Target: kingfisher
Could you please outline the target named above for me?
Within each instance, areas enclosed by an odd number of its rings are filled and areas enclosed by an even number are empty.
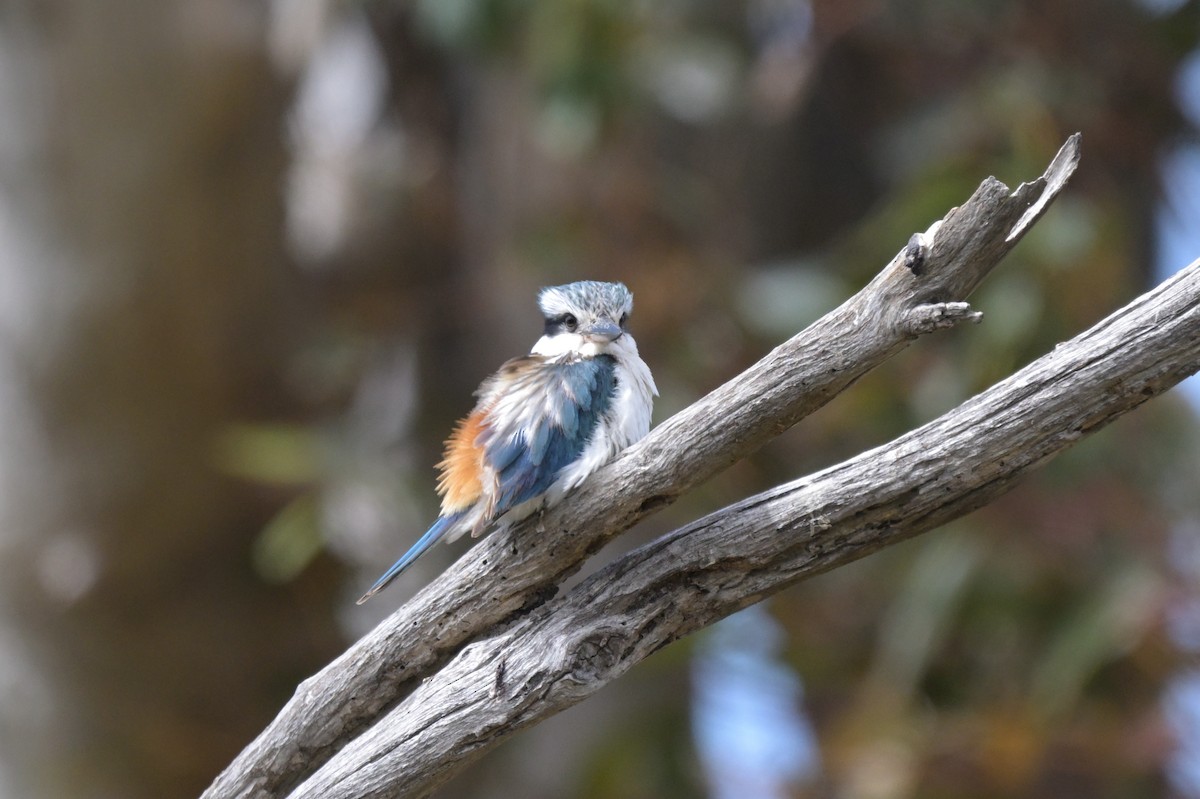
[[[544,331],[528,355],[509,360],[477,388],[475,409],[458,422],[446,443],[437,488],[441,498],[441,513],[430,529],[357,601],[360,605],[391,583],[438,540],[454,541],[469,531],[475,538],[492,526],[505,527],[559,501],[587,477],[648,432],[653,400],[659,392],[627,326],[634,298],[622,283],[583,281],[541,289],[537,302],[544,319]]]

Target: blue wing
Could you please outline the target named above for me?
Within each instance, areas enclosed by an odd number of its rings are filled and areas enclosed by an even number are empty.
[[[483,448],[486,465],[495,475],[495,495],[488,520],[501,516],[510,509],[544,493],[551,486],[561,470],[579,457],[611,403],[616,389],[615,360],[609,355],[565,363],[554,363],[533,355],[511,361],[484,387],[480,403],[489,408],[487,422],[477,441]],[[441,517],[358,601],[358,605],[385,588],[426,551],[473,511],[467,509]]]
[[[492,518],[542,494],[551,486],[561,470],[579,457],[611,403],[616,388],[615,361],[611,356],[602,356],[563,363],[520,358],[511,369],[512,381],[503,392],[504,396],[489,413],[487,431],[480,438],[487,464],[496,473],[496,490]]]

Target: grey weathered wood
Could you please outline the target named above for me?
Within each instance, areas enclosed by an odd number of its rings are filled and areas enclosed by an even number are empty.
[[[663,424],[572,493],[570,500],[536,518],[483,540],[404,606],[322,671],[305,681],[271,724],[235,760],[203,795],[208,799],[285,796],[340,750],[339,763],[365,743],[355,739],[385,712],[420,685],[468,643],[485,638],[551,599],[564,578],[578,569],[583,560],[621,532],[796,423],[921,334],[979,317],[962,301],[1005,256],[1063,188],[1079,161],[1079,134],[1068,139],[1043,176],[1012,191],[993,177],[984,181],[971,198],[935,225],[936,236],[915,236],[922,244],[906,246],[868,286],[741,374]],[[415,695],[399,707],[410,708],[419,700]]]
[[[1026,471],[1200,369],[1200,264],[1199,260],[1185,271],[994,387],[921,428],[848,461],[726,508],[625,555],[498,635],[472,644],[290,795],[294,799],[351,799],[424,795],[473,759],[520,729],[584,699],[662,646],[791,584],[937,526],[981,506],[1009,488]]]

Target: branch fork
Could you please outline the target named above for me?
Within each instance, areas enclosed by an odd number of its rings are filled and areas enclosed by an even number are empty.
[[[971,198],[911,241],[868,286],[738,376],[662,424],[573,492],[569,501],[481,541],[416,596],[322,671],[305,681],[275,719],[204,793],[207,799],[278,797],[336,799],[426,795],[468,763],[514,732],[585,698],[660,647],[795,582],[961,516],[1005,491],[1028,469],[1200,368],[1200,263],[967,403],[884,447],[731,506],[624,555],[558,597],[558,587],[589,555],[641,519],[789,428],[920,335],[982,318],[964,300],[1060,194],[1079,161],[1079,134],[1068,139],[1043,176],[1012,191],[994,178],[986,179]]]

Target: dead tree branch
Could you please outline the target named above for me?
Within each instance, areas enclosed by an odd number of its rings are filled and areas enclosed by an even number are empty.
[[[548,605],[562,580],[610,539],[791,426],[923,333],[977,318],[963,300],[1018,241],[1064,187],[1079,161],[1078,135],[1069,138],[1043,176],[1012,191],[992,177],[936,226],[935,236],[916,236],[867,287],[739,376],[667,421],[544,516],[536,533],[537,518],[481,542],[419,594],[322,671],[305,681],[273,722],[209,787],[205,798],[422,795],[508,733],[583,698],[659,646],[801,578],[966,513],[1002,491],[1032,461],[996,459],[982,433],[994,430],[994,419],[977,429],[952,413],[935,423],[959,424],[959,444],[988,454],[992,466],[1007,466],[983,484],[932,440],[919,439],[911,456],[900,445],[933,425],[834,469],[747,501],[675,533],[626,557],[593,578]],[[1135,403],[1071,427],[1075,416],[1056,419],[1067,425],[1049,436],[1063,445]],[[590,602],[610,614],[593,620],[590,634],[565,624]],[[1162,391],[1185,366],[1176,364],[1138,391]],[[512,647],[520,634],[525,659],[509,661],[499,643]],[[898,487],[923,462],[928,483]],[[1035,390],[1014,379],[1002,383],[1021,396]],[[1195,306],[1190,312],[1192,356],[1196,349]],[[683,604],[685,619],[658,603]],[[833,494],[829,480],[841,480],[846,494]],[[1161,361],[1158,338],[1145,350]],[[870,473],[851,469],[858,463],[874,464]],[[662,590],[673,579],[676,593]],[[1129,396],[1112,388],[1106,396]]]
[[[977,397],[919,429],[846,462],[731,506],[629,553],[495,637],[471,644],[401,704],[292,793],[292,799],[348,799],[424,795],[472,760],[518,730],[581,701],[665,645],[792,584],[938,526],[986,504],[1008,489],[1027,471],[1200,369],[1200,260],[1168,282]]]

